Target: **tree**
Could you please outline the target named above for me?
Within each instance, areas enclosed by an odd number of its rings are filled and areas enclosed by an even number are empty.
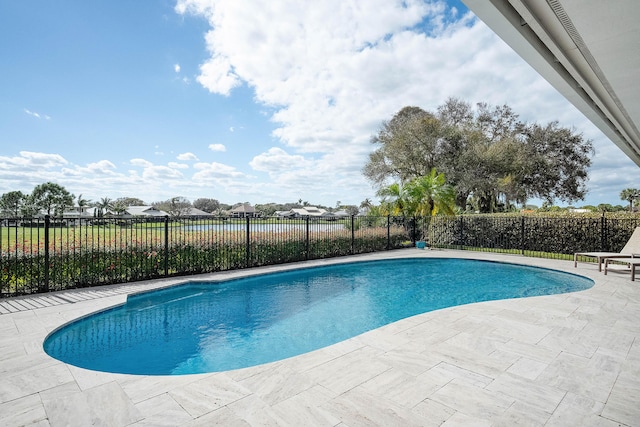
[[[77,199],[77,204],[80,209],[80,212],[83,212],[85,207],[89,206],[91,202],[91,200],[85,199],[82,196],[82,194],[80,194]]]
[[[20,214],[24,205],[27,196],[20,191],[11,191],[0,196],[0,214],[3,216],[14,217],[18,217]]]
[[[513,202],[524,205],[529,198],[539,198],[550,201],[557,199],[569,202],[583,199],[586,192],[587,170],[591,163],[590,157],[593,153],[592,143],[573,130],[561,127],[555,121],[545,125],[523,123],[512,109],[506,105],[492,107],[485,103],[478,103],[474,111],[468,103],[450,98],[433,114],[416,107],[404,107],[370,139],[378,147],[370,154],[362,172],[378,188],[390,180],[406,183],[415,178],[429,175],[434,167],[445,174],[448,183],[454,187],[456,204],[461,210],[467,210],[469,205],[481,212],[513,209]]]
[[[220,203],[218,200],[209,198],[197,198],[193,203],[194,207],[203,211],[210,213],[216,212],[220,207]]]
[[[358,215],[359,211],[359,208],[355,205],[342,205],[342,209],[344,209],[350,216],[354,216]]]
[[[125,206],[125,207],[134,206],[146,206],[146,203],[141,199],[133,197],[120,197],[114,201],[114,204],[119,203]]]
[[[98,217],[102,217],[106,214],[113,210],[113,203],[111,199],[107,197],[103,197],[100,201],[96,203],[96,216]]]
[[[370,198],[366,198],[361,202],[359,207],[363,209],[370,209],[373,205],[373,204]]]
[[[57,184],[50,182],[49,182],[36,186],[29,197],[29,202],[33,207],[39,211],[43,211],[48,215],[54,214],[56,216],[62,215],[66,208],[73,206],[74,195],[69,193],[65,188]]]
[[[597,207],[598,211],[603,212],[614,212],[616,211],[614,207],[610,204],[599,204]]]
[[[428,175],[416,178],[403,185],[395,183],[381,189],[378,193],[383,199],[381,204],[384,214],[408,216],[434,216],[439,214],[454,215],[455,193],[453,187],[447,184],[443,173],[438,173],[434,167]]]
[[[116,216],[120,216],[124,214],[126,212],[129,205],[125,204],[123,200],[121,199],[117,199],[111,206],[111,208]]]
[[[261,216],[266,217],[272,216],[274,215],[276,211],[283,210],[287,210],[280,207],[282,207],[283,206],[275,203],[269,203],[267,204],[258,204],[254,205],[255,210],[260,213]]]
[[[430,174],[422,177],[417,178],[408,183],[407,188],[411,209],[415,215],[426,216],[434,216],[440,213],[447,215],[454,215],[455,193],[454,188],[447,184],[443,173],[438,173],[434,167]]]
[[[620,194],[620,199],[623,200],[627,201],[629,204],[629,211],[633,213],[633,203],[639,199],[640,199],[640,189],[627,188],[627,189],[622,190]]]
[[[372,137],[371,142],[380,146],[369,155],[369,160],[363,169],[364,175],[376,184],[381,184],[389,178],[405,182],[415,177],[427,175],[438,161],[438,147],[445,132],[443,125],[434,115],[416,107],[404,107],[388,122],[384,123],[378,134]]]
[[[411,214],[409,210],[409,204],[407,191],[402,186],[400,183],[393,183],[388,186],[381,188],[377,193],[378,196],[382,197],[381,204],[381,211],[383,215],[397,215],[408,216]]]
[[[525,169],[521,173],[520,178],[527,197],[532,198],[536,197],[550,201],[557,199],[570,203],[574,201],[583,200],[586,193],[586,184],[588,177],[588,170],[594,150],[590,140],[585,140],[581,134],[577,134],[571,129],[560,127],[556,120],[544,126],[535,123],[524,127],[522,133],[525,139],[525,153],[527,161],[523,164]]]
[[[160,210],[167,212],[171,217],[178,217],[186,215],[189,211],[192,205],[187,198],[181,197],[174,197],[165,201],[154,203],[153,206]]]

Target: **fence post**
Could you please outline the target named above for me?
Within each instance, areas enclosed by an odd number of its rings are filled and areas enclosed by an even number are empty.
[[[463,230],[463,226],[464,224],[462,215],[460,215],[460,225],[459,244],[459,249],[462,250],[464,245],[463,244],[463,237],[464,239]]]
[[[351,217],[351,252],[352,256],[354,254],[355,240],[355,217],[353,214]]]
[[[168,275],[168,268],[169,246],[169,217],[167,214],[164,218],[164,261],[163,259],[164,265],[164,276],[167,277]]]
[[[412,220],[412,227],[411,240],[414,247],[415,247],[416,240],[417,234],[417,228],[416,223],[417,225],[417,220],[415,216],[413,216],[411,222]]]
[[[42,292],[48,292],[49,290],[50,272],[50,268],[49,264],[50,260],[49,256],[50,228],[50,216],[45,214],[45,220],[44,224],[45,228],[44,233],[44,261],[45,265],[44,274],[44,283],[43,287]]]
[[[250,247],[250,218],[251,217],[247,216],[245,217],[246,221],[246,240],[245,244],[246,248],[245,253],[245,267],[250,267],[251,248]]]
[[[525,218],[523,214],[521,217],[521,255],[525,256],[524,255],[525,249],[524,250],[525,244]]]
[[[604,251],[609,248],[605,248],[606,228],[606,224],[605,211],[602,212],[601,220],[601,224],[600,231],[601,229],[600,236],[600,251]]]
[[[390,250],[391,246],[390,229],[390,215],[388,215],[387,218],[387,250]]]
[[[305,249],[305,259],[308,260],[309,258],[309,248],[310,244],[309,239],[310,241],[309,232],[309,216],[305,217],[306,230]]]

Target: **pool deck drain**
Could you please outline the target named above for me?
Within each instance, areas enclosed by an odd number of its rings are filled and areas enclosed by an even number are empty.
[[[598,273],[596,264],[580,264],[574,270],[573,262],[464,251],[409,249],[302,263],[311,266],[341,262],[408,257],[453,257],[502,261],[557,269],[594,278],[595,287],[575,293],[478,303],[444,309],[408,318],[320,350],[268,364],[220,373],[177,376],[141,376],[95,372],[64,364],[46,355],[41,346],[47,334],[64,323],[97,310],[125,302],[127,294],[197,279],[223,279],[296,267],[287,265],[84,289],[0,301],[0,425],[82,426],[93,425],[124,426],[160,425],[177,426],[218,425],[351,426],[450,426],[455,425],[640,426],[640,282],[631,282],[627,272]]]

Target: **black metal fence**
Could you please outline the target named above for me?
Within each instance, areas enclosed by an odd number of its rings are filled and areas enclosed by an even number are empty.
[[[277,217],[256,219],[245,218],[241,219],[202,217],[108,218],[78,219],[20,218],[0,219],[0,297],[46,292],[65,289],[127,282],[164,277],[195,274],[372,252],[411,246],[411,222],[403,218],[381,217],[312,218],[286,219]]]
[[[0,219],[0,297],[4,297],[173,276],[204,273],[396,249],[411,246],[418,240],[424,240],[430,247],[510,253],[547,258],[567,258],[575,252],[594,251],[620,251],[640,221],[640,217],[621,218],[591,217],[547,217],[531,216],[463,215],[465,216],[422,218],[382,217],[311,218],[289,219],[275,217],[255,219],[240,219],[201,217],[175,218],[126,218],[116,217],[88,219],[18,218]]]
[[[516,253],[526,256],[562,259],[569,259],[575,252],[596,251],[618,252],[623,248],[636,227],[640,226],[640,216],[636,215],[625,218],[608,218],[604,215],[597,217],[589,216],[546,217],[523,215],[506,216],[490,215],[466,215],[454,217],[437,217],[425,219],[421,228],[427,230],[426,237],[432,247],[507,253]]]

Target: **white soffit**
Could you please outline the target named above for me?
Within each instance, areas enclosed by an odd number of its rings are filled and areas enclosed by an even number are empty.
[[[633,161],[640,167],[640,0],[462,0],[468,7],[540,74],[584,114]]]

